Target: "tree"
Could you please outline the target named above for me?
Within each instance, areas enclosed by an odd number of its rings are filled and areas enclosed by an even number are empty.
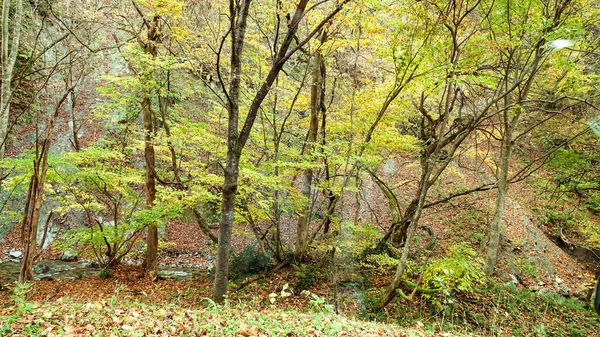
[[[23,5],[22,0],[17,0],[15,12],[12,20],[10,19],[11,5],[11,0],[3,0],[2,5],[2,37],[1,44],[2,48],[0,65],[2,77],[0,87],[0,159],[4,157],[4,153],[8,135],[8,119],[10,111],[10,101],[13,94],[11,85],[13,78],[13,73],[19,51],[22,21],[23,15]],[[10,32],[12,22],[12,40]]]
[[[339,12],[347,1],[341,2],[313,29],[295,47],[290,50],[291,45],[295,38],[300,23],[304,16],[309,0],[300,0],[296,7],[285,36],[282,40],[272,65],[266,77],[251,102],[242,129],[238,130],[240,103],[240,87],[242,59],[242,54],[251,0],[243,0],[239,3],[230,0],[230,24],[231,46],[229,90],[225,90],[224,83],[221,83],[227,98],[228,124],[227,139],[227,153],[224,171],[224,181],[222,191],[222,201],[219,234],[219,241],[213,295],[215,301],[219,303],[223,301],[227,288],[229,268],[229,260],[231,248],[231,234],[234,221],[235,196],[238,186],[240,156],[248,139],[261,105],[269,92],[279,73],[289,58],[319,32],[321,28]]]
[[[313,53],[312,58],[312,79],[311,90],[310,113],[310,123],[307,138],[303,149],[306,156],[310,157],[315,149],[319,126],[319,112],[321,111],[323,103],[322,84],[323,80],[324,64],[322,60],[322,52],[318,46]],[[313,181],[313,169],[309,167],[305,169],[302,175],[302,193],[307,202],[303,211],[298,220],[297,227],[297,235],[296,254],[301,256],[305,250],[309,237],[309,230],[310,212],[312,208],[310,200]],[[321,44],[326,41],[326,31],[321,32]]]
[[[512,7],[509,0],[502,18],[509,28],[506,37],[508,48],[504,51],[502,60],[505,65],[502,71],[505,88],[515,87],[516,94],[504,97],[501,103],[504,108],[500,114],[500,121],[501,147],[499,158],[500,163],[496,173],[497,185],[494,215],[490,225],[490,236],[486,256],[484,269],[487,275],[492,275],[497,261],[506,198],[509,185],[509,165],[519,126],[528,109],[526,105],[535,81],[542,70],[543,63],[555,49],[550,43],[553,36],[563,37],[561,32],[573,4],[572,0],[559,0],[551,2],[551,6],[546,5],[537,7],[532,4],[521,12],[519,7]],[[536,25],[518,29],[513,28],[512,20],[519,19],[524,25],[526,21],[531,22],[532,15],[540,20]],[[517,41],[530,40],[525,45]]]

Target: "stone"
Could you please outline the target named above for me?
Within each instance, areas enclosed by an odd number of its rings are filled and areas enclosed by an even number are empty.
[[[395,174],[398,170],[395,160],[391,159],[389,159],[385,161],[383,169],[384,173],[389,175],[390,174]]]
[[[10,251],[8,254],[9,257],[15,259],[21,259],[23,257],[23,253],[20,251]]]
[[[78,257],[78,253],[70,250],[68,250],[61,253],[58,258],[62,261],[69,262],[76,261]]]
[[[37,264],[33,266],[33,269],[34,273],[38,274],[42,274],[47,273],[50,271],[50,267],[46,264]]]
[[[160,277],[171,280],[180,281],[188,280],[192,279],[192,275],[184,271],[170,270],[158,270],[157,273]]]
[[[551,290],[547,288],[541,288],[543,289],[539,289],[537,292],[538,295],[546,295],[553,294],[552,290]]]
[[[554,285],[557,291],[557,293],[563,296],[568,296],[571,294],[571,290],[570,289],[564,282],[560,277],[556,276]]]

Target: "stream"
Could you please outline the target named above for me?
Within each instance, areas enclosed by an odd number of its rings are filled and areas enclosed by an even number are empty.
[[[57,260],[39,261],[33,268],[35,280],[73,280],[97,276],[102,268],[93,267],[86,263],[78,262],[68,262]],[[197,279],[207,275],[207,271],[204,269],[188,267],[179,267],[157,266],[157,274],[164,279],[178,281],[183,281]],[[18,280],[20,269],[20,263],[11,261],[0,262],[0,284],[12,282]]]

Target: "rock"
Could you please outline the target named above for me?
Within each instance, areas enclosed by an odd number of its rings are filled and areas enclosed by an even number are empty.
[[[34,273],[38,274],[42,274],[47,273],[50,271],[50,267],[46,264],[36,264],[38,265],[34,265],[33,268]]]
[[[539,289],[537,292],[538,295],[546,295],[553,294],[552,290],[551,290],[547,288],[541,288],[543,289]]]
[[[67,250],[60,254],[58,258],[62,261],[69,262],[76,261],[78,257],[78,253],[70,250]]]
[[[166,279],[178,281],[189,280],[192,278],[192,275],[184,271],[168,270],[158,270],[157,273],[159,276]]]
[[[385,161],[384,165],[383,170],[385,174],[395,174],[398,170],[396,163],[393,159],[389,159]]]
[[[568,296],[571,294],[571,290],[570,289],[564,282],[560,277],[556,276],[554,285],[556,290],[557,290],[557,293],[563,296]]]
[[[23,257],[23,253],[20,251],[10,251],[8,254],[9,257],[15,259],[21,259]]]

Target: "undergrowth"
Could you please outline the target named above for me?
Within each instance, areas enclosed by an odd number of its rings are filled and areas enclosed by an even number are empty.
[[[385,318],[389,320],[395,320],[400,326],[412,326],[416,322],[423,325],[425,331],[463,331],[463,333],[483,336],[548,337],[552,336],[561,337],[597,336],[600,320],[587,304],[577,299],[568,299],[554,294],[540,295],[525,289],[517,289],[513,286],[501,286],[489,283],[487,288],[480,290],[476,293],[468,293],[460,292],[456,297],[455,301],[444,306],[444,310],[439,310],[424,300],[417,299],[410,303],[403,301],[394,303]]]

